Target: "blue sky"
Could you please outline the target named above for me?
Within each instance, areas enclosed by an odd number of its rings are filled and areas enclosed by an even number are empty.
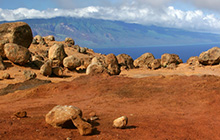
[[[64,16],[90,18],[104,19],[109,20],[118,20],[126,22],[147,25],[155,25],[159,26],[179,28],[189,30],[204,32],[211,32],[220,33],[220,15],[219,17],[220,9],[220,0],[15,0],[0,0],[0,21],[11,21],[23,19],[40,18],[52,18],[58,16]]]

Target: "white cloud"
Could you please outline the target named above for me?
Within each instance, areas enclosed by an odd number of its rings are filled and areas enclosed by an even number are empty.
[[[149,7],[147,8],[141,8],[124,6],[118,7],[109,7],[89,6],[91,7],[80,8],[72,10],[62,9],[50,9],[42,11],[31,9],[21,8],[13,10],[8,10],[0,9],[0,21],[6,20],[9,21],[24,19],[41,18],[51,18],[61,16],[77,17],[92,18],[111,20],[118,20],[127,22],[132,23],[136,23],[146,25],[154,25],[166,27],[180,28],[190,30],[198,31],[213,32],[220,33],[220,19],[216,17],[212,14],[204,14],[204,12],[200,10],[190,11],[183,11],[170,6],[169,7],[160,9],[160,10]]]

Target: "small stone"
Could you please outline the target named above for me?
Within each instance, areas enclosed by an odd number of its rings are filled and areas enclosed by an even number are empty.
[[[17,118],[26,118],[27,116],[27,112],[25,111],[21,111],[14,114]]]
[[[121,116],[123,117],[118,118],[113,121],[113,127],[121,129],[126,128],[126,126],[128,122],[128,118],[125,116]]]
[[[67,137],[66,140],[73,140],[71,138]]]
[[[2,79],[10,79],[10,74],[9,73],[5,73],[2,75]]]

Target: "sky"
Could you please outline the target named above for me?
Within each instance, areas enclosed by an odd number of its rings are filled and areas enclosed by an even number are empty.
[[[17,1],[13,0],[0,0],[0,21],[11,21],[23,19],[42,18],[51,18],[59,16],[77,17],[102,19],[111,20],[117,20],[126,22],[130,23],[134,23],[146,25],[154,25],[158,26],[184,29],[193,31],[204,32],[220,33],[220,0],[30,0],[21,0]]]

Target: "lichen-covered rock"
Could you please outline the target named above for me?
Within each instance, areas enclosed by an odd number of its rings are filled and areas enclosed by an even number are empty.
[[[12,43],[7,43],[6,45],[5,43],[4,50],[5,54],[7,58],[11,61],[16,64],[23,65],[29,61],[31,55],[29,50],[26,48],[22,46]]]
[[[167,66],[173,64],[177,65],[181,63],[183,63],[183,62],[179,57],[179,56],[175,54],[170,54],[166,53],[162,55],[161,58],[161,66],[164,67],[169,67]]]
[[[43,64],[40,69],[40,73],[45,76],[51,76],[52,74],[52,60],[49,60]]]
[[[26,48],[30,48],[29,47],[32,42],[33,37],[31,28],[30,27],[27,23],[21,22],[12,22],[10,23],[6,23],[0,24],[0,39],[3,40],[8,40],[10,44],[11,43],[12,43],[20,45]]]
[[[219,64],[220,62],[220,48],[218,47],[214,47],[209,50],[205,52],[202,52],[199,57],[199,62],[204,65],[212,65]]]
[[[149,68],[151,67],[152,60],[153,61],[155,58],[152,53],[146,53],[142,55],[134,61],[134,66],[137,67],[143,67],[146,68],[144,67]]]
[[[128,122],[128,118],[125,116],[121,116],[123,117],[118,118],[113,121],[113,127],[123,129],[121,128],[126,128]]]
[[[67,55],[65,52],[64,47],[64,45],[62,44],[54,44],[51,48],[50,46],[49,52],[49,56],[48,54],[49,59],[53,60],[57,60],[59,65],[61,65],[63,63],[63,59],[68,56]]]
[[[45,118],[46,122],[47,123],[53,126],[53,127],[60,128],[73,128],[74,126],[72,120],[77,118],[77,116],[82,117],[82,111],[78,108],[74,106],[66,106],[68,105],[64,106],[58,105],[59,106],[55,106],[49,113],[47,113]]]
[[[63,63],[64,67],[65,67],[71,70],[75,70],[77,67],[81,66],[81,60],[76,57],[73,55],[71,56],[67,56],[69,57],[64,58]]]
[[[126,54],[120,54],[117,56],[118,64],[121,66],[119,67],[124,67],[124,69],[133,69],[134,67],[134,63],[133,65],[134,61],[131,56],[130,56]]]
[[[72,44],[70,45],[75,45],[75,41],[71,38],[65,38],[65,43]]]

